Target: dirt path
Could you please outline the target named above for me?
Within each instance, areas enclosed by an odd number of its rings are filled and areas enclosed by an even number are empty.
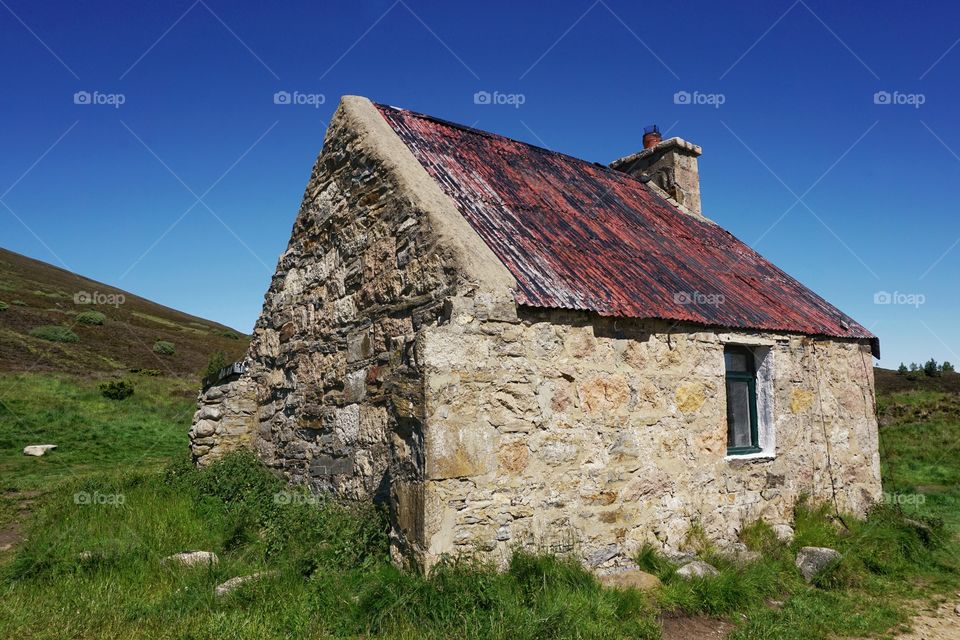
[[[910,623],[911,631],[895,636],[899,640],[960,640],[960,615],[958,611],[960,599],[960,593],[957,599],[947,600],[937,605],[927,605]]]
[[[663,640],[723,640],[734,628],[733,624],[725,620],[703,616],[696,616],[692,617],[662,617],[661,622]]]
[[[38,496],[38,492],[8,492],[0,498],[4,501],[4,506],[3,520],[0,524],[0,560],[11,554],[13,549],[22,538],[22,532],[23,524],[29,516],[34,499]]]

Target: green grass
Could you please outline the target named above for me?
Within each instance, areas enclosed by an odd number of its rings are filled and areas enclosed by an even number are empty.
[[[346,507],[289,489],[248,455],[237,455],[198,472],[185,459],[171,464],[164,473],[127,472],[67,482],[56,487],[14,560],[4,567],[0,608],[0,637],[61,638],[215,638],[362,637],[374,635],[396,638],[657,638],[658,629],[650,602],[637,592],[604,591],[592,576],[576,563],[547,556],[516,555],[504,574],[488,566],[466,562],[443,564],[427,577],[398,570],[388,561],[385,516],[372,507]],[[214,550],[221,558],[217,566],[185,569],[161,565],[163,556],[188,549]],[[280,571],[278,576],[248,586],[220,601],[213,596],[214,586],[230,577],[267,569]]]
[[[136,394],[121,402],[103,398],[96,381],[82,381],[72,377],[46,374],[0,374],[0,477],[5,489],[42,489],[63,478],[122,468],[139,468],[165,464],[173,456],[186,450],[186,435],[195,407],[196,384],[191,381],[145,377],[138,379]],[[40,458],[25,457],[20,453],[25,445],[45,443],[57,444],[59,448]]]
[[[9,307],[9,306],[6,302],[0,301],[0,311],[6,311]]]
[[[35,328],[29,332],[31,336],[52,342],[75,343],[79,341],[78,335],[68,328],[58,325],[45,325]]]
[[[504,573],[466,559],[441,563],[427,577],[397,569],[388,561],[385,514],[370,506],[343,506],[286,486],[247,454],[232,455],[204,470],[194,468],[185,455],[186,433],[194,407],[195,384],[161,377],[138,376],[136,394],[121,402],[101,398],[96,383],[59,376],[24,374],[0,378],[0,473],[10,489],[41,489],[37,512],[24,540],[0,568],[0,637],[51,638],[314,638],[335,637],[436,638],[659,638],[658,615],[712,615],[735,622],[732,640],[777,638],[782,640],[875,636],[907,620],[919,600],[960,589],[960,556],[957,552],[959,460],[946,454],[960,432],[954,396],[915,394],[882,399],[881,411],[899,414],[881,432],[886,493],[924,498],[878,505],[864,521],[845,517],[846,528],[824,507],[802,502],[795,508],[795,541],[784,545],[763,522],[741,532],[742,541],[761,554],[758,561],[744,562],[722,555],[695,528],[687,542],[720,571],[717,577],[687,581],[676,577],[676,565],[649,546],[638,553],[637,564],[660,577],[664,586],[650,593],[604,589],[577,563],[554,556],[515,555]],[[843,560],[808,586],[792,564],[798,547],[827,546],[842,551]],[[167,554],[196,549],[215,551],[222,561],[214,567],[176,568],[160,563]],[[215,598],[213,588],[230,577],[274,569],[276,576],[246,585],[227,598]],[[29,442],[53,442],[61,447],[41,458],[24,458],[18,451]],[[0,523],[14,509],[8,497],[0,502]]]

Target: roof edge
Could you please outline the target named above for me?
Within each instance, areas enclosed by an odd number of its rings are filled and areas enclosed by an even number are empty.
[[[425,214],[442,250],[449,255],[462,278],[490,293],[508,295],[512,298],[517,285],[516,279],[461,214],[453,201],[445,194],[371,101],[363,96],[346,95],[342,97],[338,109],[349,125],[360,134],[361,143],[370,155],[378,159],[410,200],[413,207]]]

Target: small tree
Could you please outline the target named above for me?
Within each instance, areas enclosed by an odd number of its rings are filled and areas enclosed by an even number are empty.
[[[204,382],[213,383],[220,370],[227,366],[228,363],[224,351],[217,351],[210,355],[204,376]]]
[[[948,361],[944,361],[941,368],[943,373],[951,373],[955,372],[954,366]]]
[[[916,372],[920,369],[919,368],[917,364],[912,362],[909,367],[909,371],[912,372]]]
[[[936,360],[932,358],[924,364],[923,370],[926,375],[930,377],[935,377],[941,374],[940,369]]]
[[[896,372],[900,375],[904,375],[907,374],[909,370],[905,364],[901,363],[898,368]]]

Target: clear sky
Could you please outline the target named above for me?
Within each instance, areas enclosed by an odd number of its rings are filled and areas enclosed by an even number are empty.
[[[358,94],[604,163],[641,148],[642,127],[652,123],[704,147],[700,163],[704,213],[880,336],[885,366],[933,357],[959,364],[960,220],[955,192],[960,179],[960,82],[960,4],[803,0],[647,3],[606,0],[476,3],[381,0],[349,2],[182,0],[159,2],[0,0],[0,149],[0,245],[188,312],[249,331],[255,321],[278,256],[283,251],[327,123],[341,94]],[[497,93],[489,102],[474,99],[477,92]]]

